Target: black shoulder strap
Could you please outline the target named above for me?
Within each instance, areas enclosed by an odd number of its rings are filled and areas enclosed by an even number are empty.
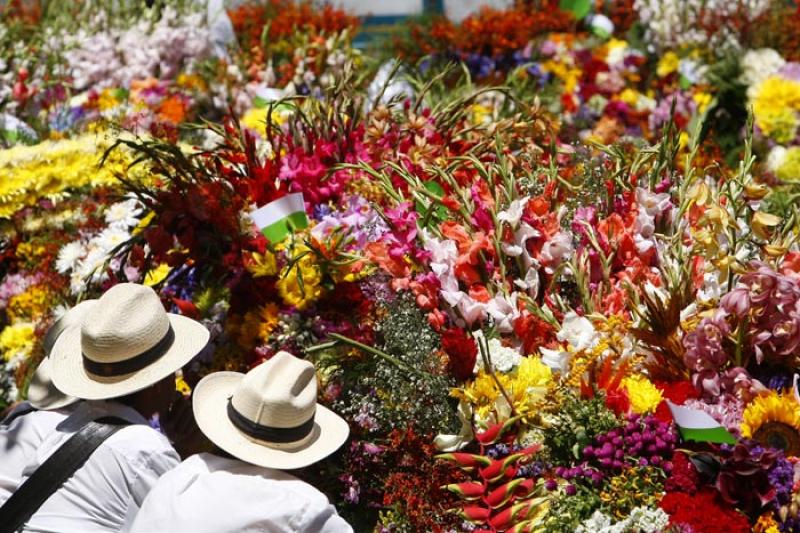
[[[0,533],[13,533],[23,526],[45,501],[85,463],[96,448],[109,437],[130,422],[114,417],[106,417],[86,424],[72,436],[41,464],[36,470],[11,496],[0,509]]]

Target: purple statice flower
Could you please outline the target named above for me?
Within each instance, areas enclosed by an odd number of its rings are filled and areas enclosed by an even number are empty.
[[[778,458],[776,459],[775,463],[768,473],[768,477],[770,484],[775,488],[776,493],[773,505],[777,511],[782,506],[789,504],[792,498],[794,479],[794,465],[786,458],[782,452],[779,452]]]

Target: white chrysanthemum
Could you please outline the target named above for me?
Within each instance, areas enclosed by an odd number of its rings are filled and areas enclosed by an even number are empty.
[[[503,346],[499,339],[490,339],[487,344],[489,355],[489,359],[494,371],[507,372],[511,371],[514,367],[518,366],[521,360],[521,355],[518,350],[509,347]],[[475,374],[484,367],[483,360],[479,353],[474,370]],[[483,333],[476,332],[476,343]]]
[[[658,508],[640,507],[633,508],[627,520],[629,529],[637,530],[646,533],[655,533],[661,531],[667,527],[669,523],[669,515],[663,510]]]
[[[85,258],[79,262],[74,271],[78,278],[85,281],[98,282],[105,280],[107,277],[105,270],[105,264],[108,258],[106,251],[98,247],[90,249]]]
[[[96,247],[103,251],[105,256],[116,247],[130,239],[130,233],[125,229],[117,227],[109,227],[105,229],[98,235],[93,238],[91,243],[92,247]]]
[[[761,48],[763,49],[748,50],[742,58],[740,63],[742,71],[740,79],[748,88],[753,88],[758,85],[769,77],[777,73],[786,62],[784,58],[776,51],[770,48]]]
[[[59,252],[56,262],[56,269],[59,273],[64,274],[74,269],[80,259],[85,255],[86,251],[83,245],[80,241],[73,241],[62,246]]]
[[[788,150],[783,146],[778,145],[772,148],[768,155],[766,164],[768,169],[772,172],[776,172],[782,166],[786,159]]]
[[[106,209],[105,220],[111,227],[126,229],[136,226],[139,222],[138,216],[140,215],[141,211],[139,202],[135,199],[131,199],[113,204]]]

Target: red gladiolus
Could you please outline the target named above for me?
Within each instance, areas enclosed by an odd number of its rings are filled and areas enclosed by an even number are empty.
[[[476,362],[478,350],[475,341],[463,330],[456,327],[445,330],[442,334],[442,347],[449,359],[449,370],[458,380],[467,380],[472,376],[473,370]]]

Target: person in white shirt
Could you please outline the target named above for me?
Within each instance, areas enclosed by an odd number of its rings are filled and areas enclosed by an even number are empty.
[[[48,358],[56,339],[65,329],[79,324],[95,301],[89,300],[76,305],[55,322],[48,330],[43,341],[43,349],[45,356],[33,375],[27,391],[28,400],[14,406],[0,424],[0,505],[2,505],[21,484],[23,480],[23,469],[34,459],[36,452],[45,440],[70,413],[78,399],[64,394],[57,390],[51,381],[51,366]]]
[[[130,423],[103,442],[80,468],[44,502],[22,528],[23,532],[54,533],[92,533],[119,532],[136,512],[159,477],[179,464],[180,458],[165,436],[149,426],[146,420],[156,413],[165,413],[175,396],[174,374],[204,348],[209,338],[208,330],[199,323],[185,317],[167,313],[153,289],[139,285],[125,283],[114,286],[100,297],[78,326],[66,329],[55,342],[50,359],[53,383],[65,394],[86,400],[78,405],[43,442],[23,473],[26,478],[88,422],[113,415]]]
[[[193,456],[158,480],[130,526],[131,533],[179,532],[205,533],[252,532],[279,533],[351,533],[352,529],[336,512],[325,496],[314,487],[283,471],[302,468],[321,460],[337,450],[347,439],[350,429],[344,420],[316,402],[317,384],[314,366],[285,352],[278,352],[273,358],[244,374],[233,372],[220,372],[208,375],[195,388],[193,400],[194,415],[200,429],[227,457],[206,453]]]

